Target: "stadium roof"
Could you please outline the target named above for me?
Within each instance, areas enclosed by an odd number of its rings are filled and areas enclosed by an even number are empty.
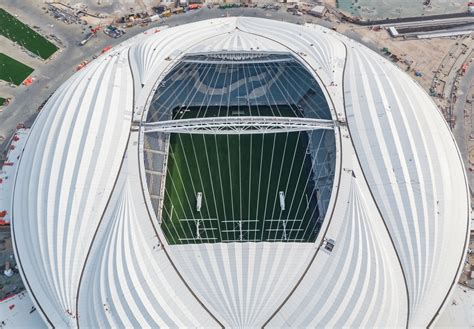
[[[467,182],[459,152],[447,124],[428,95],[406,74],[382,57],[356,42],[319,26],[301,26],[270,20],[241,17],[208,20],[161,30],[152,30],[128,40],[98,58],[73,76],[53,94],[34,123],[19,166],[13,196],[12,227],[17,258],[24,281],[45,321],[53,326],[120,327],[193,326],[208,327],[359,326],[431,326],[444,305],[459,275],[468,235],[470,202]],[[320,231],[313,242],[251,242],[176,244],[168,243],[153,207],[145,176],[144,151],[144,128],[140,128],[162,79],[187,55],[217,53],[288,53],[299,61],[320,85],[334,122],[335,157],[332,190]]]

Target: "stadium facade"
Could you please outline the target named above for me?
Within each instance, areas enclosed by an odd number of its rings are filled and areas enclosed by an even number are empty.
[[[16,255],[25,284],[46,323],[55,327],[343,327],[431,327],[447,300],[460,273],[469,230],[470,201],[467,181],[458,149],[448,127],[432,100],[409,76],[382,57],[354,41],[319,26],[303,26],[263,19],[241,17],[208,20],[167,29],[150,30],[117,46],[79,71],[51,96],[32,128],[16,175],[12,206],[12,228]]]

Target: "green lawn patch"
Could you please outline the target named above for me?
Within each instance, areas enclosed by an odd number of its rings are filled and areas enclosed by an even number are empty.
[[[30,67],[21,63],[10,57],[0,52],[0,79],[16,85],[20,85],[34,70]]]
[[[43,59],[47,59],[58,50],[58,47],[36,32],[0,7],[0,34],[22,46]]]
[[[171,134],[170,141],[162,216],[162,228],[170,244],[205,243],[245,241],[315,242],[318,230],[316,222],[319,215],[317,203],[317,192],[314,187],[311,157],[307,151],[309,139],[307,132],[290,132],[292,133],[225,135]],[[173,116],[188,117],[208,116],[195,108]],[[280,206],[279,191],[284,192],[286,204],[284,211]],[[196,210],[197,195],[202,192],[202,204],[200,212]],[[240,113],[246,109],[226,109],[226,111]],[[283,112],[288,109],[283,106],[279,110]],[[259,112],[265,111],[265,107],[259,107]]]

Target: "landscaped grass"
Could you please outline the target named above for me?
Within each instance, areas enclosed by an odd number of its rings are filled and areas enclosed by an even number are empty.
[[[58,50],[58,47],[33,30],[29,27],[7,12],[4,9],[0,8],[0,34],[22,46],[43,59],[47,59]]]
[[[314,241],[317,234],[316,220],[319,214],[317,207],[316,194],[312,181],[311,157],[306,151],[308,144],[308,132],[294,132],[292,133],[228,135],[171,134],[162,217],[162,228],[170,244],[203,243],[241,241],[288,241],[297,242]],[[199,213],[196,209],[196,194],[202,192],[202,207]],[[286,208],[283,212],[280,207],[279,191],[284,191]],[[202,115],[199,111],[187,111],[186,117]]]
[[[28,77],[34,70],[30,67],[25,65],[6,55],[0,52],[0,79],[17,85],[21,84],[24,79]]]

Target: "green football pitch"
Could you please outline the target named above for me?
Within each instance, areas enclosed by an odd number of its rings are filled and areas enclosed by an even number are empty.
[[[43,59],[47,59],[58,50],[58,47],[36,32],[0,7],[0,34],[22,46]]]
[[[33,72],[32,68],[19,62],[12,58],[0,52],[0,79],[16,85],[20,84]]]
[[[230,135],[172,134],[170,137],[164,200],[162,214],[162,228],[170,244],[205,243],[239,241],[274,241],[311,242],[315,240],[317,233],[316,221],[318,216],[317,201],[312,177],[311,158],[307,152],[308,140],[308,132]],[[200,192],[202,196],[201,210],[197,211],[197,196]],[[284,210],[282,210],[279,197],[280,191],[284,193]]]

